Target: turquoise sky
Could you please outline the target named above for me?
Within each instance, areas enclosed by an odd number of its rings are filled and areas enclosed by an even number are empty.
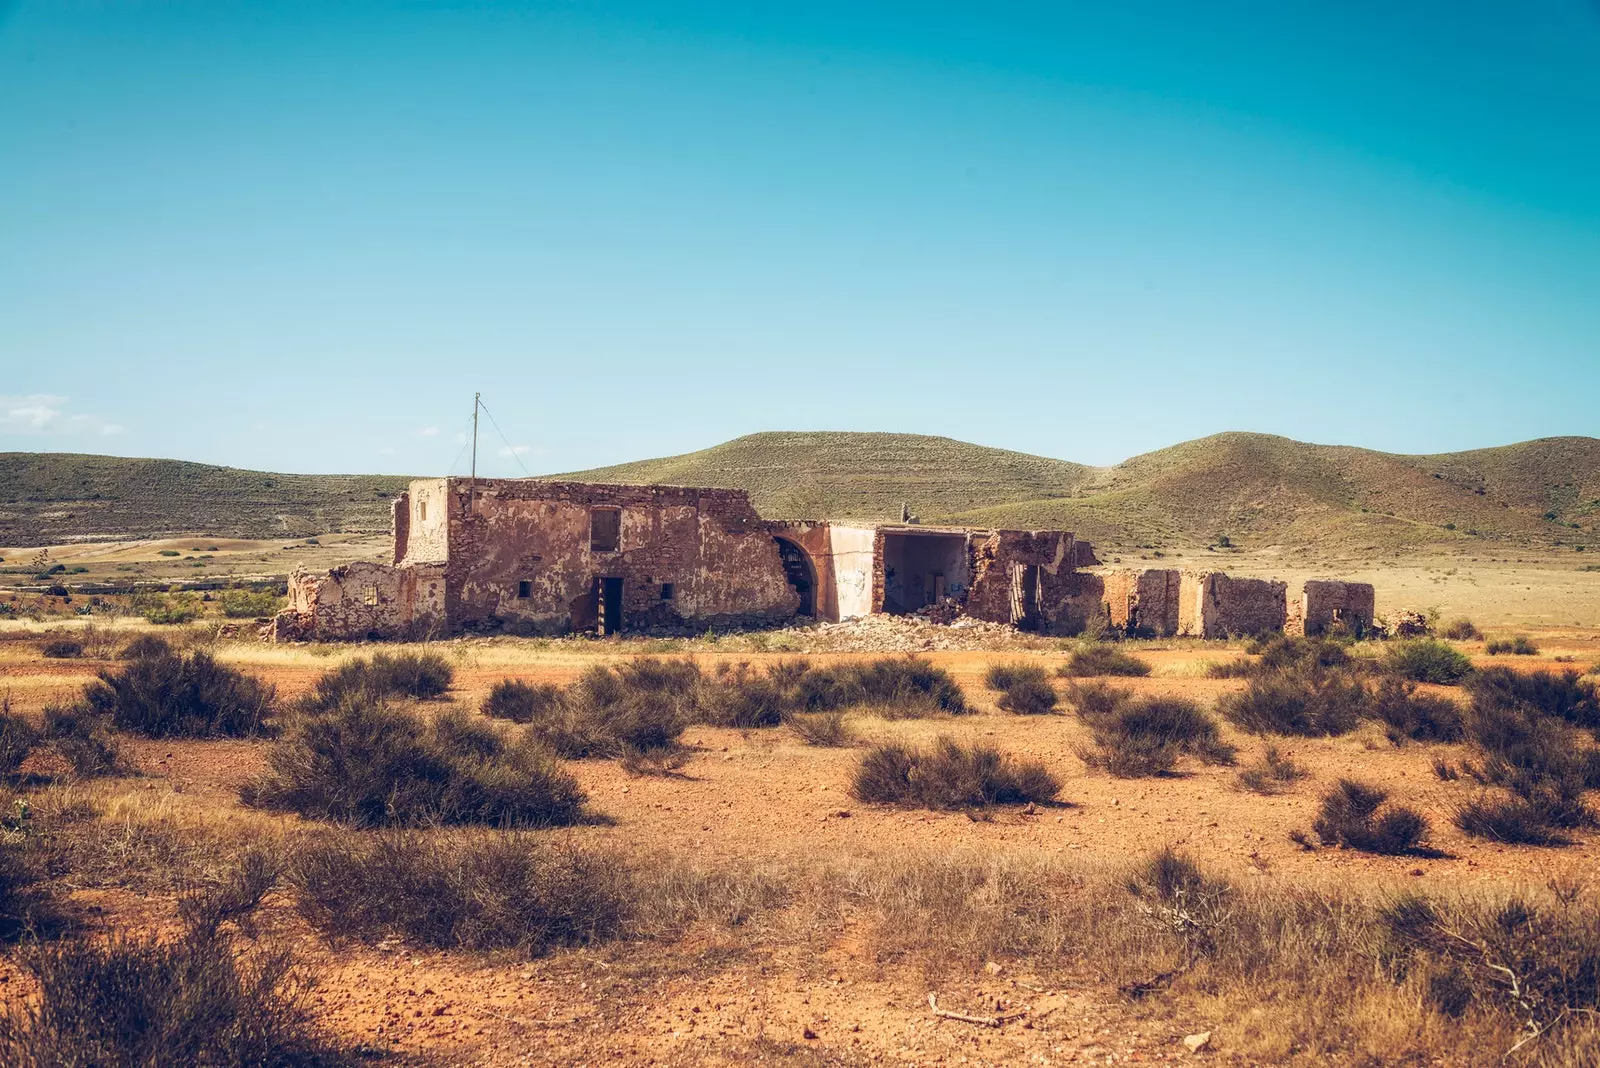
[[[545,472],[691,450],[755,430],[802,429],[920,431],[1098,464],[1219,430],[1244,429],[1399,451],[1442,451],[1600,429],[1600,4],[1585,2],[872,4],[241,4],[209,2],[0,4],[0,449],[119,452],[285,470],[444,473],[457,459],[474,389],[482,391],[506,440],[486,423],[482,470]]]

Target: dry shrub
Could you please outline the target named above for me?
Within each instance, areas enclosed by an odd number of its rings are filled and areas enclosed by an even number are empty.
[[[268,756],[269,772],[241,792],[246,803],[364,827],[399,825],[475,823],[508,826],[542,826],[574,823],[582,816],[585,793],[532,735],[473,721],[465,713],[453,708],[426,722],[411,710],[353,697],[332,710],[300,718],[289,736],[275,744]]]
[[[78,658],[84,655],[84,647],[82,642],[71,638],[55,638],[44,641],[40,645],[41,655],[46,658],[59,659]]]
[[[1473,621],[1465,617],[1459,617],[1446,622],[1441,629],[1440,633],[1444,638],[1455,641],[1471,641],[1481,638],[1482,634]]]
[[[1385,789],[1341,778],[1336,785],[1323,796],[1318,816],[1312,827],[1324,845],[1341,845],[1365,852],[1388,855],[1416,852],[1422,847],[1428,828],[1427,820],[1411,808],[1391,804],[1384,807],[1389,795]]]
[[[1343,672],[1318,670],[1298,673],[1284,671],[1253,677],[1244,691],[1222,695],[1217,706],[1222,715],[1240,729],[1259,734],[1271,733],[1304,737],[1333,736],[1347,733],[1355,728],[1366,705],[1367,695],[1361,683]]]
[[[1379,918],[1389,938],[1388,952],[1403,970],[1421,972],[1430,1007],[1446,1016],[1461,1019],[1469,1008],[1496,1014],[1520,1025],[1519,1047],[1540,1039],[1534,1050],[1548,1064],[1591,1063],[1600,1046],[1591,1031],[1587,1057],[1582,1046],[1562,1053],[1560,1025],[1577,1022],[1600,1002],[1600,919],[1592,900],[1580,905],[1575,895],[1558,894],[1553,907],[1519,894],[1492,901],[1443,903],[1408,894],[1380,910]]]
[[[1397,744],[1410,740],[1432,742],[1458,742],[1465,735],[1461,707],[1447,697],[1418,693],[1415,684],[1393,677],[1386,677],[1377,684],[1368,713],[1386,724],[1388,738]]]
[[[1095,747],[1078,750],[1085,763],[1119,777],[1140,777],[1170,773],[1182,755],[1190,755],[1210,764],[1232,764],[1235,758],[1235,748],[1222,740],[1217,723],[1194,702],[1185,698],[1153,696],[1121,700],[1111,712],[1089,719]]]
[[[513,679],[505,679],[496,683],[482,703],[480,710],[485,716],[525,724],[548,719],[560,710],[563,697],[562,689],[552,684],[532,684]]]
[[[815,713],[798,713],[789,717],[788,725],[802,741],[811,746],[835,748],[849,747],[856,743],[856,736],[847,723],[843,712],[819,712]]]
[[[798,713],[835,712],[866,707],[887,718],[910,718],[943,714],[960,715],[970,711],[958,684],[947,672],[924,659],[912,655],[817,667],[804,660],[783,661],[763,672],[755,671],[746,664],[719,666],[702,695],[702,719],[712,725],[745,728],[776,726]]]
[[[208,653],[197,651],[185,656],[171,653],[135,658],[116,670],[100,671],[98,680],[85,687],[82,711],[107,718],[116,728],[153,738],[230,736],[247,737],[267,733],[267,722],[276,698],[275,688],[253,677],[216,662]]]
[[[127,770],[118,741],[108,728],[105,718],[94,714],[82,705],[63,707],[51,705],[44,710],[42,736],[45,746],[67,764],[76,776],[93,777],[119,774]]]
[[[286,874],[298,911],[328,938],[372,942],[393,936],[414,945],[451,949],[512,949],[527,954],[624,938],[675,938],[697,921],[737,927],[786,899],[789,888],[760,870],[700,868],[666,857],[632,857],[559,837],[521,832],[335,832],[314,836],[298,851]]]
[[[1054,711],[1058,702],[1058,696],[1046,670],[1038,665],[1022,663],[992,665],[986,673],[985,680],[987,686],[1002,693],[997,702],[999,709],[1017,714],[1046,714]]]
[[[1216,678],[1252,677],[1280,673],[1314,676],[1333,668],[1354,668],[1358,666],[1341,643],[1318,637],[1276,635],[1269,638],[1259,639],[1246,646],[1246,652],[1260,659],[1210,664],[1207,675]]]
[[[665,665],[673,662],[639,660],[613,668],[597,665],[590,668],[531,726],[535,734],[563,758],[578,759],[594,757],[615,758],[630,754],[654,753],[666,758],[681,751],[680,735],[694,716],[699,674],[692,664],[693,676]]]
[[[39,983],[39,998],[14,1000],[0,1016],[0,1062],[20,1068],[56,1068],[71,1065],[133,1066],[202,1065],[211,1068],[294,1068],[356,1062],[340,1053],[313,1027],[306,994],[310,986],[286,952],[262,948],[240,957],[229,939],[214,929],[191,925],[173,940],[115,935],[105,940],[72,940],[33,947],[23,958]]]
[[[352,938],[370,942],[396,936],[412,944],[447,949],[513,949],[533,955],[560,946],[583,945],[621,936],[636,889],[629,866],[611,854],[569,842],[510,834],[442,836],[436,832],[341,833],[316,837],[299,850],[287,875],[300,913],[319,930],[332,939]]]
[[[1537,655],[1539,650],[1536,644],[1526,635],[1518,635],[1509,639],[1493,639],[1488,641],[1485,646],[1485,652],[1489,655]]]
[[[977,744],[966,745],[942,736],[930,750],[918,750],[891,743],[875,746],[863,758],[853,779],[852,794],[860,801],[899,804],[934,809],[950,809],[1049,801],[1056,799],[1061,783],[1039,762],[1014,759],[987,745]]]
[[[1130,690],[1116,688],[1102,682],[1078,682],[1067,685],[1065,692],[1066,698],[1080,719],[1091,724],[1112,714],[1125,702],[1133,697]]]
[[[1388,649],[1384,658],[1384,666],[1391,673],[1415,682],[1446,685],[1458,683],[1472,674],[1474,669],[1469,658],[1445,642],[1430,638],[1413,638],[1397,642]]]
[[[17,772],[39,742],[41,732],[23,715],[12,710],[11,696],[8,692],[0,696],[0,777],[11,776]]]
[[[1533,799],[1517,796],[1496,796],[1486,793],[1457,805],[1453,815],[1455,825],[1469,835],[1506,843],[1545,846],[1569,845],[1571,840],[1556,829],[1565,817],[1561,807],[1552,804],[1553,799]]]
[[[1268,743],[1257,761],[1240,771],[1236,780],[1239,788],[1259,794],[1270,795],[1280,793],[1291,784],[1308,776],[1306,769],[1273,744]]]
[[[1108,676],[1137,677],[1148,676],[1152,670],[1150,664],[1144,660],[1108,644],[1097,644],[1082,645],[1057,672],[1064,677],[1089,677]]]
[[[1600,731],[1600,690],[1574,670],[1519,672],[1506,667],[1489,667],[1478,673],[1469,686],[1473,708],[1521,708],[1532,714],[1557,718],[1577,727]]]
[[[51,859],[25,800],[0,790],[0,942],[8,942],[23,936],[53,932],[62,922],[57,900],[46,883]]]
[[[173,648],[166,638],[151,634],[143,634],[132,639],[118,654],[119,659],[134,660],[166,656],[173,654]]]
[[[351,698],[372,701],[400,697],[422,700],[440,697],[449,690],[455,672],[447,660],[439,654],[405,652],[394,654],[380,652],[370,658],[350,660],[324,673],[300,702],[301,711],[312,713],[329,710]]]

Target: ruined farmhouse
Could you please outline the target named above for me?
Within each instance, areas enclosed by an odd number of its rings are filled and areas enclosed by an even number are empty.
[[[1131,633],[1217,635],[1283,630],[1290,618],[1284,583],[1173,571],[1095,573],[1093,548],[1069,532],[958,528],[886,523],[763,520],[740,489],[594,484],[551,480],[444,478],[415,481],[393,504],[394,548],[392,563],[352,563],[325,573],[296,572],[289,581],[289,606],[274,619],[271,634],[276,640],[346,640],[414,637],[472,632],[541,635],[585,632],[604,635],[644,629],[765,626],[801,617],[835,621],[881,613],[941,612],[1052,633],[1076,633],[1097,617]],[[1298,609],[1308,628],[1371,613],[1371,586],[1363,598],[1342,583],[1326,583]]]

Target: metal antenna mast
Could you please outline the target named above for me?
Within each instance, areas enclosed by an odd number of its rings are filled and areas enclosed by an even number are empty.
[[[471,477],[475,482],[476,472],[476,459],[479,421],[479,412],[481,393],[474,392],[473,432],[471,466]]]

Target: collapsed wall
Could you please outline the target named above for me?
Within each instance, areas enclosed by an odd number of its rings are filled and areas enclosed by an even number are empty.
[[[1109,572],[1102,576],[1104,588],[1103,608],[1109,624],[1124,634],[1135,636],[1166,637],[1179,634],[1182,575],[1178,569],[1145,569],[1147,570]]]
[[[1179,634],[1205,638],[1226,638],[1283,632],[1287,619],[1287,583],[1275,580],[1234,577],[1222,572],[1185,572],[1181,576],[1179,604]]]
[[[288,586],[288,606],[273,618],[271,638],[278,641],[316,641],[364,639],[413,639],[441,633],[445,627],[444,598],[444,571],[442,565],[403,568],[370,562],[355,562],[320,573],[298,570],[291,575]]]
[[[972,575],[965,604],[966,614],[976,619],[1015,625],[1022,629],[1065,634],[1079,633],[1100,608],[1103,591],[1099,577],[1085,574],[1077,569],[1098,564],[1090,545],[1063,531],[1001,531],[974,535]]]
[[[1310,580],[1305,583],[1298,608],[1299,630],[1308,637],[1322,635],[1341,627],[1359,636],[1373,628],[1375,617],[1375,590],[1372,584],[1337,580]]]

